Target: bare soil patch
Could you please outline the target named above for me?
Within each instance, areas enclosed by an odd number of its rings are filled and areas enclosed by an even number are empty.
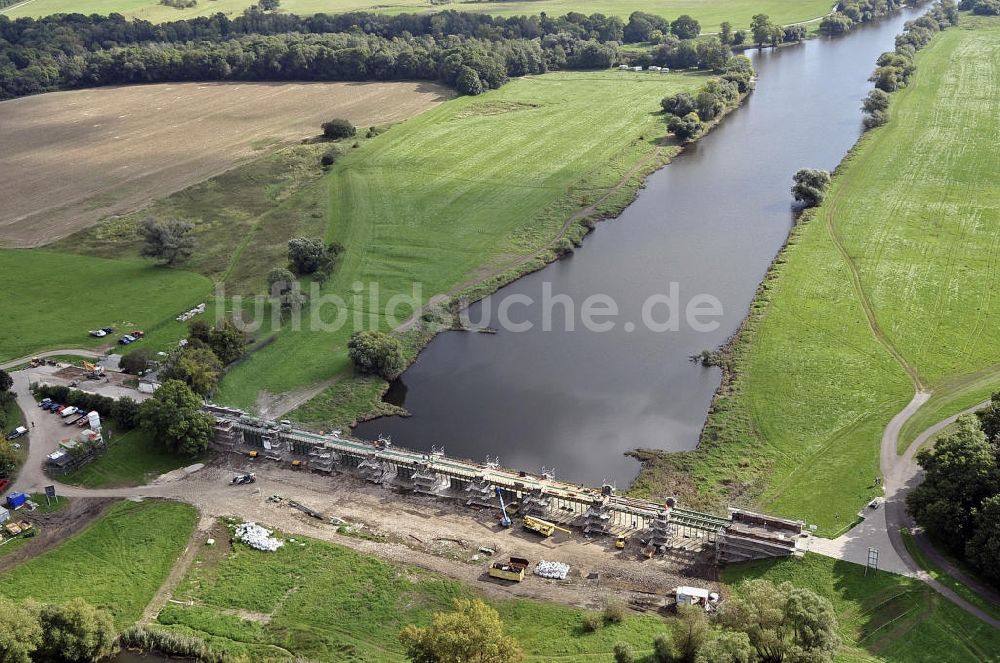
[[[39,533],[18,549],[0,558],[0,572],[6,571],[55,547],[68,538],[84,529],[93,521],[111,504],[118,500],[111,498],[93,498],[80,497],[74,498],[66,509],[50,513],[34,513],[26,511],[17,512],[16,519],[31,522]]]
[[[369,83],[187,83],[113,87],[53,93],[0,102],[0,170],[5,176],[5,193],[0,199],[0,246],[28,248],[46,244],[97,222],[101,218],[133,211],[150,202],[222,172],[276,145],[317,135],[322,121],[344,116],[360,128],[403,120],[449,98],[452,92],[436,84],[415,82],[373,82]]]

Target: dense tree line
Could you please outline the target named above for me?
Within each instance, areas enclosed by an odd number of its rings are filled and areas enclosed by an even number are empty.
[[[820,33],[826,35],[837,35],[848,31],[856,24],[877,20],[897,10],[904,4],[902,0],[840,0],[834,12],[823,18],[820,25]]]
[[[744,56],[730,56],[721,70],[722,75],[717,79],[709,81],[693,94],[685,92],[676,93],[661,100],[661,106],[664,112],[668,130],[683,141],[693,139],[701,133],[706,123],[714,120],[738,103],[741,94],[748,92],[752,89],[754,72],[750,60]]]
[[[959,8],[963,10],[969,10],[978,15],[1000,15],[1000,0],[960,0]]]
[[[270,13],[253,6],[241,16],[231,19],[222,14],[158,24],[112,15],[60,14],[37,19],[0,17],[0,99],[65,88],[168,81],[263,80],[357,81],[366,80],[439,80],[469,95],[504,85],[508,77],[541,73],[551,69],[605,68],[620,61],[619,43],[653,38],[662,44],[654,57],[666,66],[714,68],[728,56],[728,47],[715,39],[695,42],[701,26],[685,15],[672,22],[637,11],[626,25],[620,18],[571,12],[561,17],[538,16],[496,17],[455,11],[391,16],[363,13],[303,16]]]
[[[963,558],[985,576],[1000,586],[1000,392],[992,396],[991,405],[974,416],[968,415],[959,419],[957,431],[939,439],[932,448],[921,450],[916,456],[925,473],[924,482],[907,497],[907,506],[918,523],[936,540],[951,552]]]
[[[958,7],[953,0],[938,0],[926,14],[912,21],[906,22],[903,32],[895,38],[895,50],[882,53],[877,60],[875,69],[868,79],[876,85],[863,102],[862,109],[865,113],[864,124],[867,129],[883,125],[888,120],[889,94],[905,86],[916,69],[913,60],[915,54],[929,42],[935,33],[957,24],[959,19]]]
[[[75,598],[64,604],[41,604],[28,599],[24,604],[5,598],[0,598],[0,658],[6,663],[30,663],[34,661],[50,663],[84,663],[106,659],[118,651],[117,635],[112,614],[104,609],[97,608],[80,598]]]

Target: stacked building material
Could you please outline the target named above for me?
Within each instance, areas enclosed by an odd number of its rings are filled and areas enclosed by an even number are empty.
[[[535,568],[534,573],[538,576],[551,579],[564,580],[568,575],[570,568],[568,564],[552,561],[539,560]]]

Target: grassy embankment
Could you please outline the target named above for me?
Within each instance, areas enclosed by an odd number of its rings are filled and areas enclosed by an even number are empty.
[[[90,488],[102,488],[136,486],[167,472],[199,462],[201,458],[182,457],[168,452],[153,437],[150,433],[140,429],[135,429],[119,436],[114,436],[107,451],[92,462],[77,470],[58,478],[60,482]]]
[[[132,260],[112,260],[40,250],[0,250],[0,271],[5,275],[6,283],[0,294],[0,307],[5,313],[0,321],[0,361],[28,355],[40,348],[89,348],[104,345],[107,341],[89,336],[88,330],[109,325],[122,329],[137,328],[146,330],[153,341],[171,331],[170,324],[180,327],[172,317],[209,295],[212,289],[211,280],[191,272],[156,268],[146,261]]]
[[[290,654],[320,661],[405,661],[397,635],[407,623],[427,624],[433,612],[449,609],[453,598],[478,596],[475,590],[460,583],[417,568],[400,566],[326,542],[297,537],[274,553],[262,553],[236,543],[231,547],[217,537],[217,546],[204,548],[173,595],[177,601],[193,599],[194,605],[168,604],[160,614],[159,622],[173,630],[199,635],[218,648],[258,660]],[[630,615],[623,624],[609,625],[594,634],[582,633],[582,610],[528,600],[494,602],[505,622],[508,632],[521,643],[530,660],[608,661],[615,641],[628,641],[640,651],[650,652],[654,635],[667,627],[658,617]]]
[[[489,2],[457,2],[447,5],[431,5],[427,0],[398,0],[390,4],[381,4],[367,0],[283,0],[280,7],[283,12],[306,15],[321,12],[371,11],[382,13],[425,12],[447,9],[507,16],[538,14],[544,12],[550,16],[561,15],[573,11],[586,14],[601,13],[625,18],[634,11],[642,11],[673,19],[685,12],[700,21],[704,32],[716,31],[721,22],[729,21],[736,27],[747,27],[753,14],[764,12],[777,22],[784,24],[809,20],[826,14],[834,4],[831,0],[664,0],[539,0]],[[220,12],[235,16],[254,3],[249,0],[222,0],[202,1],[192,8],[180,10],[159,4],[157,0],[32,0],[0,11],[11,18],[69,12],[108,14],[114,12],[155,22],[210,15]]]
[[[963,16],[961,26],[941,33],[917,57],[918,70],[908,88],[894,95],[889,125],[867,133],[840,167],[824,205],[803,218],[763,285],[730,358],[734,380],[726,384],[714,404],[698,451],[651,461],[635,486],[638,491],[654,490],[680,470],[697,478],[699,500],[706,504],[727,488],[729,498],[755,502],[764,509],[818,524],[821,534],[831,535],[850,523],[859,506],[878,490],[873,479],[879,474],[878,449],[885,424],[912,398],[913,384],[903,367],[886,348],[892,348],[942,403],[968,375],[984,384],[980,371],[996,362],[995,350],[1000,339],[1000,309],[991,297],[1000,277],[995,269],[1000,237],[1000,192],[995,183],[1000,157],[1000,20]],[[985,397],[992,385],[967,391],[931,416],[939,418]],[[881,343],[870,326],[862,302],[867,303],[880,329]]]
[[[789,581],[796,586],[810,589],[829,599],[837,612],[844,644],[836,659],[840,663],[910,663],[925,661],[938,663],[991,662],[1000,661],[1000,632],[961,610],[919,580],[884,572],[866,577],[862,566],[810,554],[803,559],[770,560],[730,567],[723,571],[723,581],[732,585],[744,579],[764,578],[776,583]]]
[[[643,74],[616,72],[557,73],[517,80],[479,97],[457,98],[374,137],[339,142],[340,158],[325,176],[317,164],[324,145],[301,145],[266,157],[163,199],[141,213],[106,222],[54,245],[59,249],[103,256],[137,256],[134,228],[144,214],[192,220],[200,244],[186,267],[224,284],[227,294],[261,293],[268,270],[285,263],[286,240],[297,235],[323,235],[347,247],[336,272],[322,288],[322,295],[337,295],[356,313],[335,333],[315,329],[306,310],[301,331],[288,329],[227,374],[216,400],[253,407],[261,390],[274,395],[317,384],[330,387],[294,415],[302,422],[325,427],[345,426],[377,405],[384,381],[336,380],[350,374],[345,344],[357,321],[367,317],[368,292],[357,306],[352,301],[354,283],[379,285],[379,309],[393,294],[410,294],[412,282],[422,284],[421,304],[431,296],[495,274],[484,287],[490,290],[519,274],[541,266],[554,255],[546,248],[563,232],[573,240],[586,232],[583,225],[567,222],[578,210],[592,206],[592,218],[620,208],[630,200],[645,173],[671,158],[678,148],[674,141],[665,141],[658,101],[670,93],[698,88],[707,78],[702,74]],[[427,337],[419,331],[406,338],[412,356]],[[320,308],[324,321],[335,318],[334,306]],[[375,323],[388,329],[387,321],[376,315]],[[406,319],[410,310],[399,308],[399,319]],[[266,325],[257,338],[270,336]]]
[[[188,505],[172,502],[123,502],[112,505],[101,517],[81,532],[54,548],[0,575],[0,594],[15,599],[31,598],[43,602],[60,602],[79,597],[111,611],[119,627],[135,622],[164,580],[187,543],[196,521],[196,511]]]
[[[372,312],[379,326],[389,327],[379,310],[392,295],[411,293],[414,282],[420,284],[422,301],[492,272],[536,268],[552,255],[544,249],[556,238],[575,211],[593,204],[601,211],[623,205],[639,182],[638,173],[620,190],[613,187],[642,162],[650,168],[673,155],[676,145],[657,146],[664,133],[657,102],[667,94],[701,85],[704,75],[684,74],[662,76],[614,72],[552,74],[516,80],[483,96],[454,99],[351,150],[337,162],[325,183],[329,186],[330,214],[327,237],[347,247],[337,271],[323,287],[323,293],[341,296],[355,313],[343,327],[333,333],[309,328],[308,317],[301,332],[288,331],[226,376],[219,399],[244,406],[253,404],[260,388],[276,394],[321,381],[350,370],[345,346],[356,319],[365,322]],[[371,306],[366,290],[359,305],[352,304],[352,284],[379,284],[378,306]],[[300,412],[308,422],[345,425],[346,421],[316,421],[313,412],[325,417],[324,407]],[[572,237],[583,235],[584,227],[573,224],[566,231]],[[352,385],[375,395],[382,385]],[[322,313],[327,321],[333,318],[332,306]],[[407,318],[408,309],[399,308],[399,319]],[[356,400],[350,389],[343,399]]]
[[[950,588],[967,601],[987,613],[1000,619],[1000,608],[983,598],[968,586],[957,580],[928,557],[924,553],[910,532],[904,528],[901,533],[906,550],[918,565],[933,578]],[[962,570],[975,578],[975,573],[967,569]],[[963,564],[958,560],[950,560],[957,565]]]

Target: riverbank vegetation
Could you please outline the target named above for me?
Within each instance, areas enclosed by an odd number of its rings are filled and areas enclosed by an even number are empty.
[[[996,280],[992,250],[999,225],[997,192],[991,178],[1000,157],[1000,144],[988,137],[997,135],[1000,118],[1000,20],[963,14],[958,28],[941,32],[913,59],[917,69],[907,86],[894,94],[887,125],[869,131],[840,166],[823,204],[802,218],[760,289],[741,334],[731,343],[727,378],[713,405],[698,450],[668,458],[650,453],[634,490],[650,494],[682,475],[695,478],[689,502],[708,506],[717,499],[746,503],[819,525],[820,534],[831,535],[851,523],[859,506],[880,492],[878,450],[885,424],[913,397],[912,379],[941,394],[994,362],[1000,324],[1000,309],[989,304]],[[967,392],[964,408],[989,395],[988,384],[985,392]]]

